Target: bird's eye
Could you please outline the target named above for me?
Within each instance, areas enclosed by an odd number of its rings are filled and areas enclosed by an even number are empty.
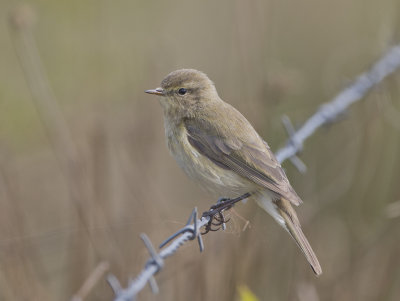
[[[178,91],[178,94],[181,95],[185,95],[187,91],[188,90],[184,88],[180,88]]]

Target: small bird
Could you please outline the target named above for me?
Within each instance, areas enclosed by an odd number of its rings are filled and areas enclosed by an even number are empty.
[[[267,212],[290,234],[304,254],[316,275],[320,275],[322,270],[317,258],[308,241],[302,231],[298,217],[292,205],[298,206],[302,201],[290,184],[284,171],[267,144],[258,134],[249,122],[240,112],[220,98],[212,81],[202,72],[192,69],[182,69],[171,72],[163,79],[159,88],[144,91],[148,93],[160,96],[159,100],[163,109],[165,132],[169,151],[186,174],[208,190],[225,197],[237,197],[247,193],[251,193],[251,197]]]

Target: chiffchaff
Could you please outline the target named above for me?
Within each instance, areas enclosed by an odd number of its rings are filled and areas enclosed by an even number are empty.
[[[270,214],[283,228],[289,232],[304,254],[316,275],[320,275],[322,271],[317,258],[301,229],[298,217],[292,206],[299,205],[302,201],[291,186],[282,168],[267,144],[258,134],[252,126],[241,113],[220,98],[212,81],[202,72],[191,69],[182,69],[170,73],[162,82],[160,88],[145,91],[146,93],[158,95],[164,112],[165,133],[169,150],[186,174],[206,188],[225,197],[237,197],[249,192],[258,205]]]

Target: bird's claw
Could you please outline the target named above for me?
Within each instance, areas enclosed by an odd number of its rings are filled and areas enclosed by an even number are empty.
[[[208,222],[205,226],[205,231],[201,233],[202,235],[206,234],[211,231],[217,231],[222,228],[224,231],[226,228],[226,223],[231,219],[226,219],[223,213],[223,211],[227,210],[233,207],[235,203],[250,197],[251,193],[247,193],[235,199],[224,198],[220,198],[215,205],[212,205],[209,210],[202,214],[202,218],[209,218]]]

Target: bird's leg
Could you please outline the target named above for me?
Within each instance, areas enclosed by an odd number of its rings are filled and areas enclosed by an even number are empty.
[[[220,198],[215,205],[211,206],[209,211],[204,212],[201,217],[208,217],[209,221],[205,227],[205,231],[201,234],[205,234],[211,231],[216,231],[221,228],[225,231],[226,223],[230,219],[226,220],[224,214],[223,216],[223,211],[227,210],[233,207],[235,203],[247,198],[250,196],[250,193],[247,193],[235,199],[224,198]],[[212,226],[216,226],[218,228],[213,228]]]
[[[219,198],[216,204],[211,206],[210,209],[211,210],[217,209],[221,207],[226,203],[229,203],[230,199],[228,198],[221,197],[223,198]]]

